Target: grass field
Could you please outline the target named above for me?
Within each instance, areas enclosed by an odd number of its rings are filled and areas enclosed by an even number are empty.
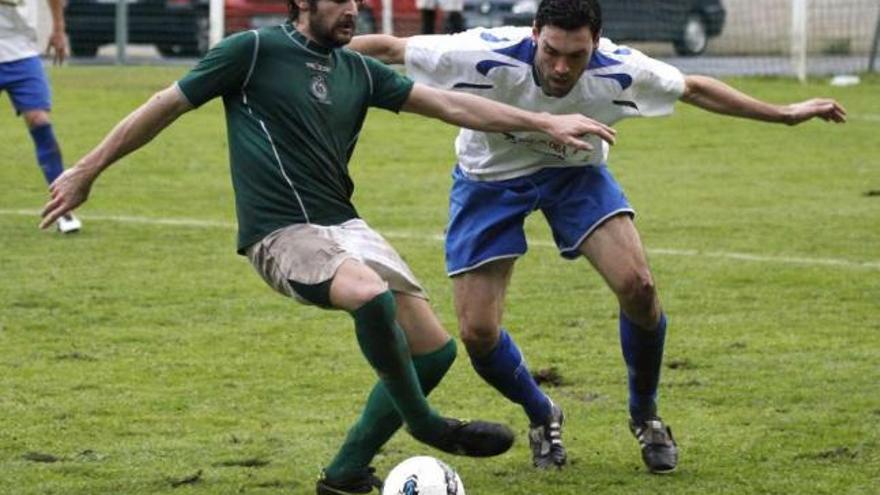
[[[819,81],[804,86],[788,80],[734,80],[733,84],[774,102],[821,94],[839,98],[853,116],[845,127],[810,123],[795,129],[721,118],[682,106],[673,118],[623,122],[610,165],[639,212],[638,221],[670,320],[660,411],[675,431],[682,452],[679,472],[666,478],[647,475],[627,429],[625,371],[619,351],[615,300],[586,262],[561,261],[539,214],[530,219],[531,252],[519,262],[510,291],[506,321],[535,369],[556,367],[564,382],[549,393],[565,407],[571,465],[561,473],[530,470],[525,415],[478,379],[463,353],[432,399],[444,413],[509,422],[519,434],[512,451],[490,461],[452,458],[427,449],[401,433],[375,461],[380,474],[411,454],[438,454],[458,469],[470,494],[875,494],[880,492],[880,162],[880,79],[870,78],[858,87],[832,88]],[[342,439],[374,377],[357,348],[348,316],[299,306],[271,292],[234,251],[233,207],[227,169],[225,127],[218,101],[184,117],[154,142],[104,174],[81,213],[85,231],[69,237],[35,229],[46,191],[26,132],[4,101],[0,121],[0,389],[0,494],[306,494]],[[449,284],[443,273],[442,235],[455,129],[419,118],[373,112],[352,163],[359,211],[401,251],[431,293],[442,320],[455,333]],[[182,73],[182,68],[67,68],[53,70],[56,130],[69,163],[88,151],[120,117]]]

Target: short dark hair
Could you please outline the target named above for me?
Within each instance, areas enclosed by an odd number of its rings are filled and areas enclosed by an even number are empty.
[[[598,36],[602,27],[602,17],[600,5],[598,0],[541,0],[536,13],[534,22],[536,29],[540,31],[545,25],[554,26],[566,30],[574,30],[587,26],[594,36]]]
[[[299,15],[300,11],[298,5],[296,4],[296,0],[287,0],[289,16],[288,14],[288,20],[291,22],[298,20]],[[308,0],[310,8],[314,9],[314,7],[317,3],[318,0]]]

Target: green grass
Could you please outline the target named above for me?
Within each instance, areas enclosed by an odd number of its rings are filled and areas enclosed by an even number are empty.
[[[443,457],[459,470],[470,494],[792,493],[873,494],[880,482],[880,197],[865,194],[880,189],[880,79],[869,78],[858,87],[832,88],[819,81],[803,86],[787,80],[734,79],[734,84],[762,98],[783,102],[821,94],[839,98],[854,117],[845,127],[812,123],[793,129],[712,116],[684,106],[670,119],[623,122],[610,165],[639,212],[638,221],[671,323],[660,409],[675,431],[683,455],[678,473],[664,478],[646,474],[626,427],[625,370],[620,357],[614,299],[587,263],[560,260],[540,215],[530,218],[531,252],[519,262],[509,293],[506,321],[535,369],[557,366],[565,384],[549,391],[566,409],[571,466],[559,473],[530,470],[525,416],[476,377],[463,354],[432,399],[444,413],[506,421],[519,433],[514,450],[490,461]],[[315,476],[334,452],[375,378],[357,349],[348,317],[298,305],[271,292],[234,251],[233,213],[221,105],[217,101],[184,117],[149,146],[105,173],[82,212],[85,231],[69,237],[35,229],[46,192],[24,126],[7,111],[0,121],[0,347],[0,493],[8,494],[254,494],[311,493]],[[431,293],[441,320],[454,332],[449,283],[443,273],[442,234],[455,130],[425,119],[376,111],[371,115],[352,163],[359,211],[401,251]],[[56,130],[69,163],[88,151],[123,115],[181,74],[182,68],[67,68],[53,70]],[[432,452],[401,433],[391,441],[375,463],[381,474],[407,456]],[[126,222],[115,217],[214,221],[202,227]]]

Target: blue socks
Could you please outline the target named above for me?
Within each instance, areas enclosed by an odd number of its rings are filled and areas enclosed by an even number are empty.
[[[62,157],[60,149],[55,137],[51,124],[45,124],[30,129],[30,133],[35,144],[38,163],[44,174],[47,184],[51,184],[63,171]]]
[[[638,327],[621,312],[620,317],[620,336],[622,351],[628,370],[629,396],[629,408],[632,419],[636,422],[643,422],[657,415],[656,401],[666,332],[666,319],[665,314],[661,314],[660,322],[654,332]]]
[[[510,400],[518,404],[522,405],[532,424],[541,424],[545,422],[551,413],[551,401],[540,389],[529,371],[520,351],[508,333],[502,329],[499,340],[496,346],[488,355],[481,357],[471,357],[471,362],[474,369],[482,378]]]

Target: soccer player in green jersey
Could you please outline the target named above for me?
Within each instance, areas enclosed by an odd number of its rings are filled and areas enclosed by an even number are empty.
[[[239,229],[238,253],[247,256],[261,277],[278,292],[304,303],[348,311],[354,320],[355,333],[362,352],[380,378],[367,400],[366,407],[317,485],[317,493],[367,493],[380,484],[368,465],[377,451],[403,423],[416,439],[448,453],[489,457],[507,451],[514,438],[506,426],[481,421],[467,422],[441,417],[424,397],[437,385],[455,358],[455,345],[430,308],[419,282],[393,248],[361,219],[351,201],[353,186],[347,166],[369,106],[418,113],[456,125],[486,131],[541,131],[565,147],[591,149],[580,137],[591,133],[613,143],[615,131],[584,116],[535,114],[474,96],[443,91],[416,84],[377,61],[342,48],[353,37],[358,6],[354,0],[292,0],[290,21],[281,25],[237,34],[222,41],[185,77],[155,95],[119,123],[99,145],[53,183],[41,226],[45,227],[86,200],[94,181],[104,169],[148,142],[178,117],[216,97],[223,97],[227,124],[232,176]]]

